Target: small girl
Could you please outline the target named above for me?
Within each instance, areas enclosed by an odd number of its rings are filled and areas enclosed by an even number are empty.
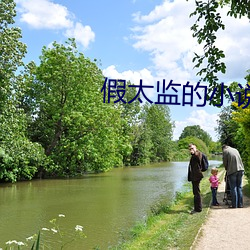
[[[219,180],[217,176],[218,172],[218,169],[216,168],[212,168],[211,171],[211,175],[209,179],[210,183],[211,183],[212,199],[212,205],[215,206],[219,206],[219,204],[217,200],[217,193],[218,185],[220,184]]]

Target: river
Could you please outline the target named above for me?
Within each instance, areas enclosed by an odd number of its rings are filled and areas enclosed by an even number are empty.
[[[183,186],[187,181],[187,166],[188,162],[169,162],[137,167],[117,168],[106,173],[87,175],[78,179],[67,179],[37,180],[21,182],[14,184],[1,184],[0,191],[0,248],[5,248],[5,241],[14,240],[25,242],[26,238],[36,233],[43,228],[51,229],[53,226],[49,221],[55,217],[60,226],[61,232],[66,234],[64,237],[65,241],[69,240],[68,236],[72,237],[75,231],[75,226],[79,225],[83,226],[83,231],[87,237],[82,240],[76,240],[63,249],[79,250],[92,249],[97,246],[101,249],[106,249],[110,246],[118,243],[122,233],[129,229],[138,221],[142,221],[146,216],[149,211],[151,206],[162,199],[167,198],[170,203],[176,192],[181,190]],[[42,230],[42,240],[46,240],[47,246],[60,240],[60,234]],[[212,160],[209,165],[218,166],[222,161]],[[50,249],[59,249],[54,247]]]

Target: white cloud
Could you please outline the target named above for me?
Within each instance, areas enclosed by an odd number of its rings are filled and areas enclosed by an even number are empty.
[[[34,1],[30,0],[19,0],[17,1],[19,9],[22,12],[21,17],[21,21],[26,23],[33,28],[40,29],[59,29],[72,27],[73,23],[71,19],[73,15],[68,11],[66,7],[59,4],[56,4],[47,0],[38,0]]]
[[[84,48],[88,47],[89,43],[95,40],[95,34],[92,30],[90,26],[83,26],[81,23],[77,22],[73,28],[67,30],[65,34],[68,37],[73,37],[77,40],[76,41],[83,45]]]
[[[192,32],[189,27],[195,22],[195,17],[189,18],[190,13],[195,10],[194,1],[173,0],[175,1],[165,0],[162,4],[155,7],[150,13],[143,15],[139,12],[133,15],[134,21],[137,23],[133,29],[134,48],[140,50],[149,52],[154,66],[156,76],[164,76],[179,81],[184,81],[184,83],[188,80],[193,81],[197,80],[196,72],[199,70],[193,68],[192,60],[194,51],[199,53],[203,48],[197,44],[196,39],[192,37]],[[227,71],[226,75],[221,75],[219,80],[224,81],[243,79],[246,74],[246,70],[250,68],[250,62],[249,58],[250,52],[250,27],[248,18],[235,19],[226,15],[228,9],[225,8],[221,11],[222,19],[226,26],[226,30],[219,32],[217,39],[217,43],[220,49],[224,50],[226,55],[225,61],[227,65]]]
[[[65,6],[58,4],[52,2],[48,0],[38,0],[34,1],[30,0],[17,0],[18,10],[21,14],[20,20],[25,23],[26,23],[31,27],[35,29],[64,30],[63,34],[67,37],[73,38],[85,48],[89,46],[90,42],[93,42],[95,38],[95,34],[89,25],[84,26],[84,25],[78,22],[75,22],[75,17]]]
[[[249,20],[246,16],[240,19],[236,19],[232,17],[226,15],[228,9],[224,9],[220,11],[223,16],[223,21],[225,24],[225,30],[219,32],[217,41],[216,42],[217,46],[222,49],[225,53],[225,60],[227,67],[226,80],[232,81],[237,80],[246,76],[246,70],[250,69],[250,36],[249,37],[250,31],[250,25]]]
[[[162,5],[156,6],[154,10],[152,11],[147,15],[141,15],[141,12],[134,13],[133,15],[134,21],[139,22],[151,22],[156,21],[162,18],[163,18],[170,12],[174,5],[170,4],[168,3],[170,2],[165,1]]]
[[[177,0],[173,2],[166,1],[161,5],[157,6],[147,15],[142,15],[138,12],[134,17],[135,21],[139,22],[137,26],[133,29],[134,35],[132,36],[135,41],[134,48],[141,50],[148,51],[150,54],[153,62],[156,75],[166,78],[185,82],[192,79],[194,77],[193,66],[191,62],[194,49],[196,46],[196,42],[192,37],[190,29],[192,21],[189,17],[189,15],[195,6],[189,2],[181,0]]]
[[[115,65],[112,65],[103,70],[103,72],[104,76],[109,78],[112,79],[122,79],[128,81],[129,81],[133,84],[137,85],[140,83],[140,79],[144,80],[143,81],[143,85],[153,85],[155,82],[154,78],[151,73],[148,69],[144,68],[142,70],[136,71],[129,70],[121,72],[118,72]],[[155,95],[153,87],[152,89],[147,88],[145,91],[146,96],[150,99]]]
[[[217,122],[218,118],[218,114],[210,114],[205,110],[197,110],[191,112],[189,117],[186,119],[182,121],[175,121],[175,126],[174,133],[173,138],[174,136],[174,140],[178,140],[183,130],[186,126],[189,126],[198,125],[212,137],[213,141],[217,141],[219,139],[218,138],[214,129],[218,126]]]
[[[193,84],[197,82],[198,78],[196,75],[199,69],[193,69],[194,65],[192,61],[195,52],[199,54],[203,52],[202,46],[197,44],[196,39],[192,37],[192,32],[190,28],[195,21],[195,17],[189,19],[189,16],[195,9],[194,1],[173,0],[175,1],[165,0],[162,4],[157,6],[150,12],[144,15],[140,12],[134,13],[133,18],[135,25],[132,30],[133,34],[131,37],[134,41],[133,48],[148,52],[153,64],[151,67],[154,77],[168,80],[172,79],[177,82],[184,84],[189,81]],[[246,74],[246,70],[250,68],[250,61],[249,57],[250,53],[250,27],[248,18],[236,19],[232,17],[228,17],[226,13],[229,11],[225,8],[220,11],[226,30],[218,32],[216,44],[220,49],[224,50],[226,56],[225,61],[227,67],[227,71],[225,75],[219,75],[220,82],[228,83],[234,81],[242,80]],[[213,128],[217,127],[218,110],[215,110],[213,114],[208,113],[205,106],[203,110],[195,110],[191,112],[189,118],[175,121],[176,127],[174,131],[174,139],[178,139],[182,131],[186,126],[195,125],[199,125],[204,130],[209,133],[214,141],[218,140],[216,133]],[[171,106],[172,114],[175,109]]]

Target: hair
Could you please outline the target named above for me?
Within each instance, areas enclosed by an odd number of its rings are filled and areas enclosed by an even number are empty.
[[[229,146],[227,144],[223,144],[222,147],[222,149],[224,149]]]
[[[216,168],[212,168],[211,170],[211,174],[216,173],[218,173],[218,169]]]

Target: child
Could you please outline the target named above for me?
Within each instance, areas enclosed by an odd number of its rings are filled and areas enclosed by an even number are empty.
[[[212,168],[211,171],[211,175],[209,179],[210,183],[211,183],[212,197],[212,205],[215,206],[219,206],[219,204],[217,200],[217,193],[218,185],[220,184],[219,180],[217,176],[218,172],[218,169],[216,168]]]

